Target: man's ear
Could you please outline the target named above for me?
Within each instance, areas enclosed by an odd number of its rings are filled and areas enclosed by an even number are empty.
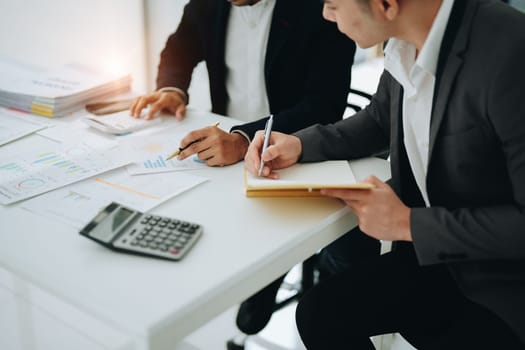
[[[397,16],[399,12],[399,0],[371,0],[371,4],[373,11],[381,18],[385,20],[390,21],[394,20]]]

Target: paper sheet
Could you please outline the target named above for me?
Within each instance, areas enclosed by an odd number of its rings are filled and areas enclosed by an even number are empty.
[[[3,108],[0,108],[0,145],[3,145],[38,131],[47,127],[44,123],[39,123],[23,118],[29,114],[22,112],[20,112]]]
[[[79,230],[96,215],[98,211],[113,201],[143,212],[148,211],[167,200],[204,182],[207,178],[182,173],[172,174],[156,174],[141,176],[129,176],[123,168],[115,170],[31,199],[21,203],[21,207],[54,220],[58,220],[74,227]]]
[[[122,166],[130,162],[122,157],[118,148],[109,148],[96,149],[85,143],[62,145],[58,147],[53,145],[46,149],[35,150],[29,153],[21,154],[0,160],[0,204],[10,204],[87,178]]]
[[[190,157],[182,161],[180,161],[175,158],[168,161],[165,158],[179,147],[181,141],[191,129],[180,127],[176,127],[145,137],[131,137],[126,140],[123,140],[123,144],[132,149],[136,157],[142,160],[133,163],[127,166],[128,172],[133,175],[158,173],[197,169],[201,169],[207,166],[195,157]]]

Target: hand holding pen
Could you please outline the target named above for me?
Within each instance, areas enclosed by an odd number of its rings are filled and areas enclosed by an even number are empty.
[[[180,148],[171,154],[169,158],[177,157],[178,160],[182,160],[194,155],[197,160],[204,162],[209,166],[221,166],[233,164],[243,159],[248,148],[249,142],[247,138],[237,133],[231,133],[224,131],[217,127],[218,123],[213,124],[215,125],[192,131],[185,136],[181,141]]]
[[[175,157],[180,155],[179,154],[182,152],[192,145],[202,140],[200,139],[195,139],[185,146],[184,147],[180,147],[172,153],[166,158],[166,161],[170,160]],[[221,122],[216,122],[210,127],[217,127],[220,123]]]
[[[255,176],[260,175],[266,177],[276,179],[280,177],[275,170],[284,169],[298,162],[302,152],[302,145],[300,139],[293,135],[288,135],[278,132],[273,131],[269,137],[268,144],[266,150],[262,151],[264,147],[265,133],[261,130],[256,133],[253,140],[250,145],[245,157],[245,166],[248,172]]]

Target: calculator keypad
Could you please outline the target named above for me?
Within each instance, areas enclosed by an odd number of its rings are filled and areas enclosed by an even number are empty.
[[[135,251],[139,253],[176,260],[180,259],[200,236],[202,232],[202,227],[197,224],[170,218],[148,214],[144,214],[137,221],[127,232],[121,235],[114,244],[115,247],[122,249]]]

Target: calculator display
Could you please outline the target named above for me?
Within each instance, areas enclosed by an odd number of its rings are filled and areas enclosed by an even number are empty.
[[[121,207],[113,217],[112,223],[112,227],[113,231],[114,231],[134,213],[133,211]]]
[[[119,230],[121,226],[129,220],[131,216],[132,216],[136,213],[128,209],[122,207],[118,207],[117,209],[110,213],[105,212],[100,214],[106,214],[102,220],[98,220],[98,224],[92,228],[89,234],[91,237],[106,243],[109,243],[115,236]]]

